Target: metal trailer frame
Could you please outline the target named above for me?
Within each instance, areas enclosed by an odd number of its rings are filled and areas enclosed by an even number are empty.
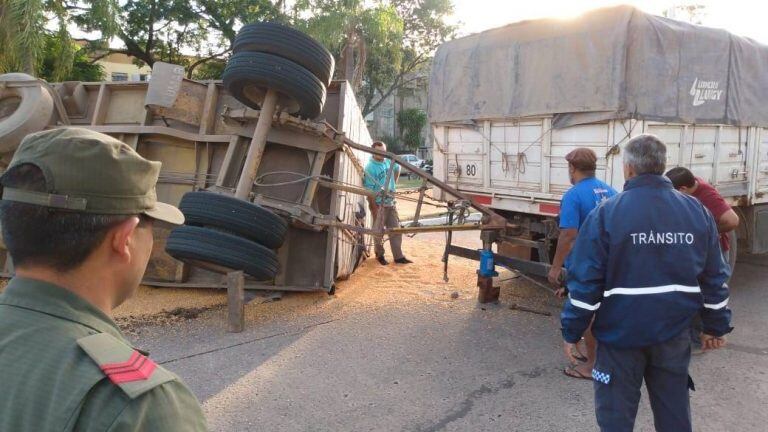
[[[282,269],[274,281],[261,282],[241,277],[241,281],[173,260],[163,251],[168,229],[158,228],[156,246],[144,283],[152,286],[214,288],[238,285],[242,288],[278,291],[335,291],[335,279],[347,277],[357,265],[364,251],[366,238],[390,234],[464,230],[481,230],[489,235],[483,245],[489,250],[494,239],[513,237],[520,227],[509,223],[500,215],[417,167],[411,165],[392,153],[371,148],[369,135],[347,82],[333,82],[323,114],[325,120],[317,122],[302,120],[282,112],[275,112],[267,126],[266,143],[250,173],[256,181],[251,184],[246,198],[289,218],[291,222],[286,245],[277,252]],[[144,156],[164,163],[158,186],[158,197],[175,205],[186,191],[203,189],[231,196],[248,169],[242,165],[251,145],[261,113],[238,102],[224,89],[221,81],[199,82],[183,78],[183,68],[157,62],[150,82],[57,83],[51,85],[42,81],[0,82],[0,86],[43,86],[51,95],[55,106],[47,128],[77,126],[108,134],[125,142]],[[374,153],[392,160],[422,179],[415,219],[409,226],[389,229],[367,216],[355,219],[354,200],[375,195],[362,186],[364,157]],[[431,185],[438,188],[448,195],[449,224],[437,226],[421,226],[420,215],[426,191]],[[463,223],[470,207],[483,214],[481,223]],[[275,168],[283,177],[276,187],[263,179],[276,173],[269,168]],[[12,263],[6,258],[4,277],[12,274]],[[299,276],[309,272],[315,278],[309,282]],[[322,246],[326,251],[318,260],[317,249]],[[175,166],[185,166],[187,170],[175,170]],[[542,267],[535,271],[540,274],[548,268]],[[292,170],[286,182],[285,170]],[[301,242],[302,248],[290,246]]]

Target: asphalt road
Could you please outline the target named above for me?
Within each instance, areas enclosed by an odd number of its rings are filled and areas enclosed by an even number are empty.
[[[276,303],[249,304],[247,330],[239,335],[225,332],[225,310],[220,307],[177,325],[142,327],[134,339],[156,359],[181,376],[201,400],[212,431],[595,431],[591,383],[564,377],[557,313],[560,302],[519,278],[504,283],[500,305],[480,309],[473,297],[476,289],[468,283],[453,300],[437,288],[423,289],[417,284],[388,283],[374,288],[361,284],[341,291],[335,297],[319,294],[293,296]],[[698,390],[691,395],[696,431],[768,431],[768,277],[768,257],[742,257],[731,283],[735,329],[727,349],[695,356],[690,370]],[[635,431],[653,431],[652,416],[644,395]],[[509,310],[511,302],[551,312],[549,316]],[[441,236],[427,236],[418,240],[439,251]],[[364,277],[376,277],[375,262],[369,261],[363,270]],[[473,264],[466,264],[457,271],[472,273]],[[442,278],[438,273],[423,277]]]

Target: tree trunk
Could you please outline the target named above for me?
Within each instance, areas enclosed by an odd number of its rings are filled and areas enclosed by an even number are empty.
[[[23,53],[23,58],[22,62],[23,68],[22,72],[30,75],[36,78],[37,74],[37,71],[35,66],[36,62],[35,61],[34,54],[30,52]]]
[[[354,80],[355,64],[354,53],[355,49],[354,44],[354,34],[349,34],[347,39],[347,43],[344,50],[344,78],[354,86]]]

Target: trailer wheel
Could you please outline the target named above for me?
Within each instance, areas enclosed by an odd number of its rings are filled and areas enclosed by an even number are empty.
[[[261,245],[238,236],[212,229],[185,225],[174,229],[167,238],[166,245],[166,252],[176,259],[222,273],[233,270],[241,270],[259,280],[269,280],[274,278],[279,268],[277,257],[275,252]]]
[[[287,230],[287,223],[284,219],[262,206],[228,196],[207,192],[189,192],[182,197],[179,207],[184,214],[187,225],[221,228],[272,249],[276,249],[283,245]]]
[[[43,130],[50,120],[53,112],[53,100],[51,94],[39,83],[30,83],[30,86],[18,87],[7,87],[0,89],[0,153],[9,153],[14,151],[26,135]],[[21,81],[36,81],[34,77],[21,73],[10,73],[0,75],[0,82],[6,82],[11,83]]]
[[[278,105],[290,113],[305,118],[312,119],[317,118],[320,114],[326,98],[326,88],[320,80],[308,70],[289,60],[271,54],[247,52],[239,52],[231,57],[226,66],[223,76],[224,86],[239,102],[258,110],[267,89],[273,89],[279,93]]]
[[[325,85],[329,85],[333,74],[335,63],[333,56],[325,47],[301,31],[276,23],[265,22],[250,24],[243,26],[236,36],[232,49],[235,54],[242,52],[261,52],[275,55],[291,61],[303,67],[311,72]]]

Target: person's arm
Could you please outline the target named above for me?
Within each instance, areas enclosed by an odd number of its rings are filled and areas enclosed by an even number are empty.
[[[549,282],[554,286],[560,287],[560,276],[562,272],[563,263],[570,252],[577,235],[580,222],[579,204],[573,193],[566,193],[563,197],[561,202],[560,223],[559,222],[560,232],[556,253],[548,275]]]
[[[739,224],[739,218],[735,211],[731,208],[730,208],[720,216],[717,221],[717,229],[719,233],[727,233],[737,228]]]
[[[394,180],[396,184],[399,180],[399,179],[401,172],[401,168],[399,164],[393,161],[391,162],[395,164],[394,171]]]
[[[719,242],[719,237],[714,220],[709,213],[705,213],[709,230],[709,237],[707,246],[707,255],[704,269],[698,278],[705,305],[701,311],[704,334],[716,337],[721,337],[730,332],[731,311],[727,306],[729,298],[729,289],[726,283],[730,276],[730,270],[722,257]]]
[[[561,316],[562,334],[565,341],[564,348],[567,356],[573,361],[572,354],[573,345],[578,342],[589,325],[593,316],[600,306],[605,285],[606,267],[609,254],[609,242],[603,227],[603,207],[599,207],[587,217],[580,230],[572,250],[572,264],[569,268],[569,272],[567,285],[569,292],[568,298],[564,304]]]
[[[363,185],[366,189],[379,194],[380,190],[377,186],[376,182],[374,178],[370,172],[370,165],[367,165],[364,171],[363,180]],[[375,218],[377,208],[376,199],[368,195],[366,198],[368,202],[370,211],[373,217]]]
[[[152,431],[187,432],[208,431],[204,415],[196,398],[184,385],[177,381],[173,381],[155,388],[140,396],[129,401],[128,404],[110,426],[106,432],[129,432]]]
[[[548,277],[549,282],[553,285],[560,286],[560,276],[562,273],[562,268],[566,258],[570,252],[577,237],[578,230],[573,228],[566,229],[561,229],[559,234],[557,248]]]

